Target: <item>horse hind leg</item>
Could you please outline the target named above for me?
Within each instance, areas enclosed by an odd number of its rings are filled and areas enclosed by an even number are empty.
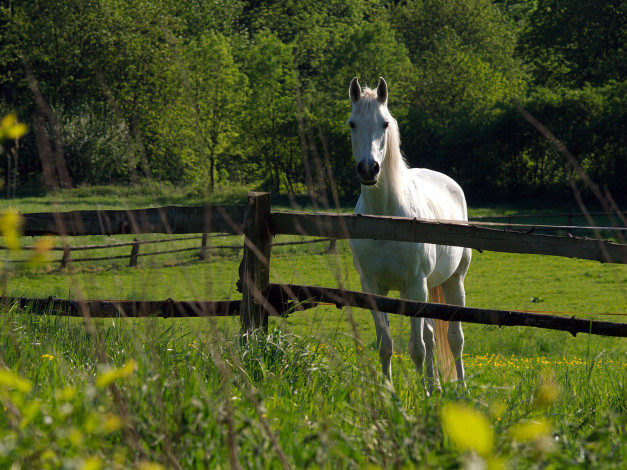
[[[442,284],[443,293],[448,304],[464,306],[465,302],[464,278],[467,271],[470,260],[470,249],[466,249],[468,253],[465,253],[459,268],[452,277]],[[455,362],[457,377],[461,385],[465,388],[465,372],[462,358],[464,342],[464,335],[462,329],[461,322],[457,321],[450,321],[448,329],[447,337]]]
[[[435,363],[440,372],[441,378],[444,382],[451,382],[457,380],[456,370],[454,364],[454,360],[448,340],[447,336],[448,330],[448,321],[433,319],[429,321],[433,324],[435,332],[436,358]],[[442,288],[441,286],[437,286],[429,290],[429,302],[444,304],[446,303]]]

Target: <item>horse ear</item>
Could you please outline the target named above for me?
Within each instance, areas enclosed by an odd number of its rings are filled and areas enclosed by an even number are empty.
[[[386,81],[381,77],[380,76],[379,82],[377,88],[377,98],[383,105],[387,105],[388,95],[388,90]]]
[[[354,77],[351,82],[349,88],[349,96],[352,103],[355,104],[361,97],[361,88],[359,84],[358,79],[357,77]]]

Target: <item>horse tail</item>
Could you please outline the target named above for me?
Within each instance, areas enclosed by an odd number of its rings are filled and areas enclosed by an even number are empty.
[[[434,319],[434,324],[436,347],[436,358],[441,377],[444,382],[451,382],[457,380],[457,374],[455,366],[454,359],[448,340],[448,321]],[[436,287],[429,289],[429,294],[430,302],[443,304],[446,303],[441,285]]]

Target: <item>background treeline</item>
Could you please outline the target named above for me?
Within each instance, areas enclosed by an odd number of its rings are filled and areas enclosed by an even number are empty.
[[[563,157],[517,112],[516,104],[523,105],[567,145],[593,180],[610,190],[616,199],[625,199],[627,98],[627,1],[548,0],[421,0],[405,1],[369,0],[230,1],[220,0],[8,0],[0,5],[0,115],[13,111],[32,128],[18,146],[6,144],[2,178],[22,191],[82,184],[125,184],[153,180],[184,184],[203,192],[228,184],[256,184],[270,191],[295,194],[308,191],[321,196],[352,196],[358,191],[346,122],[349,112],[346,89],[353,75],[373,87],[383,75],[390,85],[390,108],[401,126],[403,149],[411,164],[444,171],[460,181],[470,200],[500,201],[534,197],[560,198],[572,194],[569,179],[576,176]]]

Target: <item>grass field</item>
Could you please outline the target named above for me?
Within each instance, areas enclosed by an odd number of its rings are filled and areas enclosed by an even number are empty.
[[[426,398],[407,353],[409,320],[392,315],[391,326],[395,340],[394,387],[381,379],[369,312],[325,306],[271,321],[268,341],[255,339],[245,346],[238,343],[238,319],[123,319],[90,321],[21,311],[8,305],[0,317],[0,401],[0,468],[340,468],[482,468],[620,468],[627,459],[627,340],[534,329],[465,325],[468,391],[447,384],[440,396]],[[138,268],[126,267],[127,261],[77,264],[62,272],[47,266],[13,266],[7,274],[6,293],[35,297],[146,299],[236,299],[235,283],[241,251],[215,250],[209,262],[199,262],[196,252],[141,258]],[[607,314],[627,312],[626,267],[553,257],[475,252],[466,284],[468,305],[477,307]],[[346,243],[339,241],[337,254],[325,254],[326,244],[275,248],[272,259],[272,281],[360,288]],[[79,195],[62,208],[115,207],[117,203],[104,193],[86,204]],[[30,199],[26,211],[44,211],[48,200]],[[212,237],[214,245],[231,245],[237,237]],[[105,238],[87,237],[71,243],[101,243]],[[145,200],[128,201],[136,196],[128,195],[123,203],[139,208]],[[172,203],[173,197],[167,193],[161,203]],[[601,316],[618,322],[625,317]]]

